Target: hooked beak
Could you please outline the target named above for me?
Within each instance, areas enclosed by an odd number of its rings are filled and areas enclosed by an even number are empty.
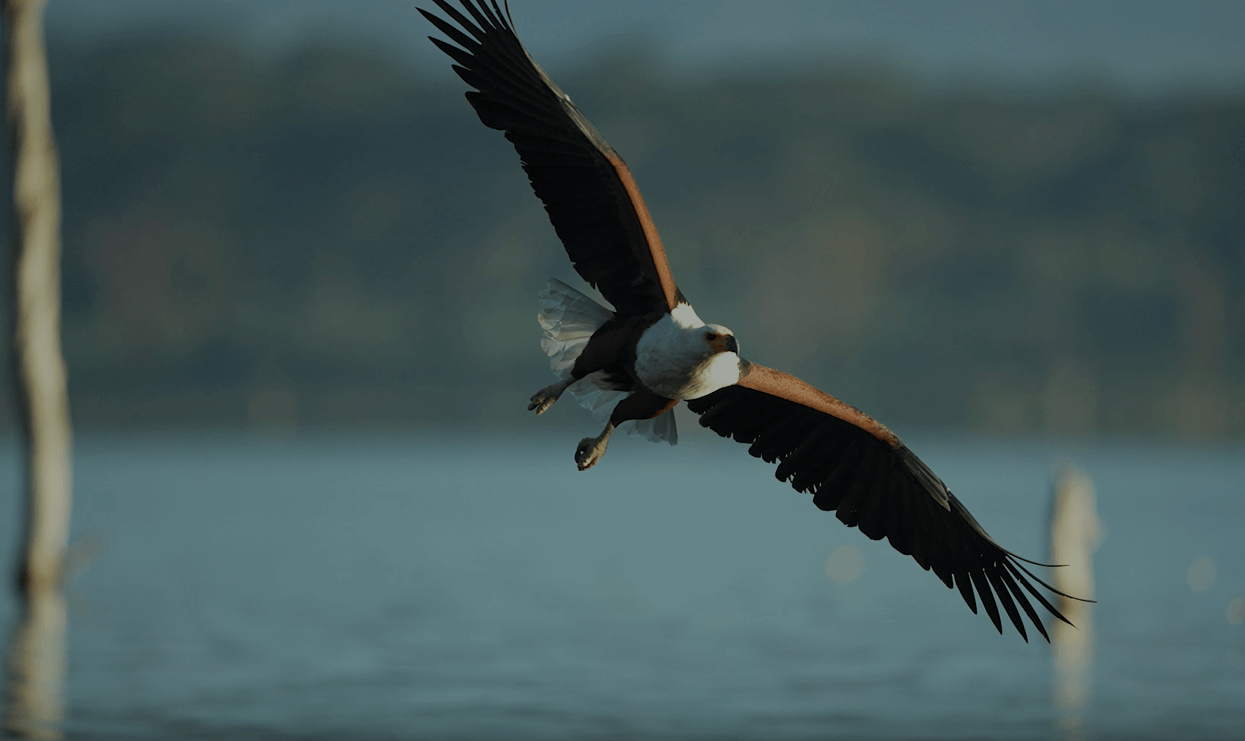
[[[733,335],[719,335],[709,342],[715,353],[729,352],[733,352],[737,353],[739,349],[738,343],[736,339]]]

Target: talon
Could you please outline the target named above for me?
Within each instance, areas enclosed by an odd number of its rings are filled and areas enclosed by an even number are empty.
[[[585,438],[580,443],[575,452],[575,460],[579,471],[586,470],[596,464],[601,457],[601,453],[597,451],[597,444],[599,441],[595,438]]]
[[[607,424],[601,435],[595,438],[583,438],[577,447],[575,454],[575,460],[579,471],[583,471],[595,465],[605,453],[611,434],[614,428],[613,424]]]
[[[546,411],[557,401],[568,386],[575,380],[569,377],[567,379],[548,386],[533,394],[529,401],[528,410],[533,411],[538,415],[542,414]]]

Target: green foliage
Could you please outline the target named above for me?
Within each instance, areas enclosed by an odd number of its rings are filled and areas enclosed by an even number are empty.
[[[883,68],[784,69],[673,85],[649,62],[622,50],[578,69],[548,70],[632,166],[664,238],[677,279],[704,318],[732,326],[749,358],[793,372],[892,424],[1063,433],[1245,433],[1245,162],[1245,100],[1175,99],[1145,106],[1093,88],[1006,97],[969,91],[934,94]],[[571,278],[569,267],[508,143],[478,123],[445,59],[418,74],[360,50],[318,47],[278,60],[256,59],[229,42],[190,38],[88,49],[52,46],[54,105],[65,191],[65,337],[78,422],[89,425],[500,423],[520,420],[527,395],[547,382],[533,302],[547,275]]]

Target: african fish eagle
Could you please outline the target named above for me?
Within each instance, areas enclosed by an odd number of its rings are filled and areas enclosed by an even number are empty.
[[[892,546],[957,590],[975,614],[978,598],[998,631],[1003,633],[997,599],[1022,637],[1028,640],[1020,609],[1048,641],[1047,631],[1029,599],[1030,595],[1056,618],[1069,622],[1029,581],[1058,593],[1020,563],[1039,565],[1003,549],[984,530],[944,483],[885,426],[849,405],[788,374],[744,360],[731,330],[702,321],[676,286],[660,239],[628,166],[530,56],[515,33],[507,2],[504,13],[496,0],[460,0],[467,16],[443,0],[432,0],[453,23],[421,9],[421,14],[458,46],[431,37],[432,42],[456,62],[452,69],[473,89],[465,95],[485,126],[502,131],[514,147],[576,271],[614,306],[610,310],[555,279],[540,296],[544,346],[560,379],[531,396],[529,409],[543,414],[569,389],[606,422],[601,434],[580,441],[574,457],[580,471],[598,464],[615,429],[629,421],[649,438],[674,442],[673,407],[684,400],[706,428],[749,445],[749,453],[777,465],[776,477],[802,492],[812,492],[814,504],[875,540],[888,537]]]

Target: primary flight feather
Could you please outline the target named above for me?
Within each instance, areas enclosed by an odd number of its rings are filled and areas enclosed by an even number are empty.
[[[574,455],[581,471],[599,462],[615,429],[627,422],[650,440],[676,441],[673,407],[683,400],[713,432],[749,445],[748,453],[777,465],[776,478],[812,495],[814,504],[875,540],[883,538],[959,592],[975,614],[978,601],[1001,634],[1001,607],[1024,640],[1028,640],[1023,615],[1050,640],[1030,597],[1058,619],[1068,622],[1032,583],[1054,590],[1027,570],[1022,559],[996,544],[940,479],[887,428],[853,407],[787,374],[741,359],[737,339],[728,328],[702,322],[675,284],[660,239],[628,166],[529,55],[515,33],[509,11],[494,0],[461,0],[462,11],[445,0],[433,0],[449,20],[419,10],[451,43],[432,37],[432,42],[454,60],[453,70],[473,89],[466,97],[486,126],[503,131],[515,149],[577,273],[614,305],[612,310],[554,279],[540,296],[544,347],[560,380],[533,394],[528,408],[541,415],[568,389],[606,425],[599,436],[582,439]]]

